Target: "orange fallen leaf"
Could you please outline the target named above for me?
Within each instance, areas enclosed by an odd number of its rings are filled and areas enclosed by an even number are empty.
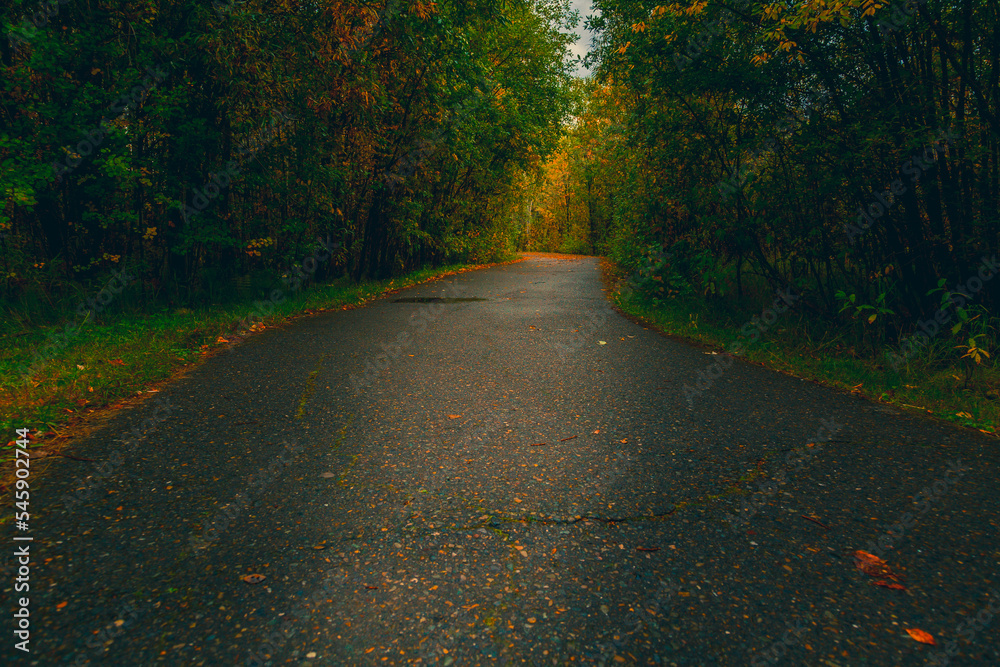
[[[873,582],[875,585],[888,588],[894,590],[905,590],[905,586],[899,583],[885,580],[880,580]]]
[[[56,605],[56,610],[61,609],[66,606],[67,606],[68,602],[64,601],[62,602],[61,602]]]
[[[451,419],[456,419],[461,417],[461,415],[446,415]]]
[[[246,575],[240,578],[246,583],[251,584],[257,584],[266,579],[265,575],[255,574],[249,574],[251,575]]]
[[[933,636],[925,631],[918,629],[906,629],[906,631],[910,637],[919,642],[931,645],[937,645]]]
[[[896,576],[887,565],[885,561],[880,558],[862,550],[856,550],[854,554],[856,566],[865,573],[873,577],[885,579],[896,579]]]
[[[124,366],[125,362],[121,359],[120,358],[118,359],[112,359],[107,363],[114,365]]]

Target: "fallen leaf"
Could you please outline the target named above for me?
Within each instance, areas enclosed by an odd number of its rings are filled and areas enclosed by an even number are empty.
[[[598,341],[599,345],[606,345],[606,342],[604,341]]]
[[[369,590],[377,590],[378,588],[379,587],[365,585],[365,588]]]
[[[56,606],[56,610],[64,608],[69,603],[66,601],[64,601],[57,604]]]
[[[335,473],[329,472],[325,472],[320,475],[321,478],[332,478],[336,476]]]
[[[906,629],[906,631],[910,637],[919,642],[931,645],[937,645],[933,636],[925,631],[918,629]]]
[[[257,584],[266,579],[265,575],[256,574],[244,575],[246,576],[241,577],[242,581],[249,584]]]
[[[894,590],[905,590],[905,586],[899,583],[880,579],[872,583],[877,586],[885,587]]]
[[[219,336],[217,339],[216,343],[228,343],[229,341],[225,337]]]
[[[118,358],[120,359],[113,359],[108,361],[109,364],[123,366],[125,365],[125,363],[122,359]]]
[[[858,550],[854,552],[855,563],[858,568],[870,576],[882,579],[887,579],[898,580],[897,575],[891,571],[884,560],[865,551]]]
[[[80,370],[84,370],[86,368],[82,365],[77,364],[77,368]]]
[[[456,419],[461,417],[461,415],[446,415],[451,419]]]
[[[967,419],[971,419],[973,418],[971,414],[967,412],[958,412],[960,413],[956,413],[956,416],[962,417]]]

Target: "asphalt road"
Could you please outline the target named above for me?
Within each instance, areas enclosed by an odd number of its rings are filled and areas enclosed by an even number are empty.
[[[197,368],[69,450],[87,462],[59,458],[32,484],[31,654],[15,651],[9,630],[0,653],[32,665],[381,665],[418,664],[921,665],[954,640],[952,665],[1000,662],[1000,601],[996,440],[939,425],[737,360],[691,402],[682,390],[719,357],[669,339],[608,309],[597,260],[530,256],[523,262],[453,276],[392,295],[362,309],[326,313],[261,333]],[[880,554],[897,577],[879,579],[859,570],[852,555],[857,548]],[[15,595],[8,577],[1,596],[8,629]],[[922,629],[937,638],[936,649],[914,640],[905,630]]]

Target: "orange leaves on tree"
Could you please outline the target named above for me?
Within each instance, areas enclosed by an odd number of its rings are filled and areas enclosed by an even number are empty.
[[[424,3],[419,0],[413,3],[411,8],[414,14],[415,14],[420,18],[425,20],[430,17],[430,15],[437,12],[436,3],[434,2]]]

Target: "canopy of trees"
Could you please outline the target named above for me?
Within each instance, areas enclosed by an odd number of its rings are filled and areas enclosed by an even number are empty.
[[[806,302],[821,315],[834,315],[846,304],[865,311],[883,336],[894,337],[941,304],[940,279],[946,292],[975,288],[981,264],[997,251],[1000,212],[1000,5],[986,0],[889,2],[870,0],[768,2],[733,0],[670,3],[629,0],[594,0],[601,16],[589,19],[600,35],[592,57],[598,74],[585,90],[570,133],[548,168],[560,175],[549,179],[537,219],[542,223],[562,205],[563,225],[630,268],[652,264],[660,292],[719,295],[794,285],[808,292]],[[1000,280],[987,280],[972,301],[995,308]],[[654,247],[667,261],[643,259]]]
[[[127,264],[147,298],[195,304],[261,290],[320,247],[316,239],[342,244],[319,274],[384,277],[430,263],[487,259],[514,248],[519,233],[508,214],[511,175],[534,166],[555,147],[569,103],[571,14],[563,0],[376,0],[129,0],[11,0],[0,11],[5,38],[0,40],[0,164],[3,291],[8,298],[39,285],[48,290],[105,278],[110,271]]]

